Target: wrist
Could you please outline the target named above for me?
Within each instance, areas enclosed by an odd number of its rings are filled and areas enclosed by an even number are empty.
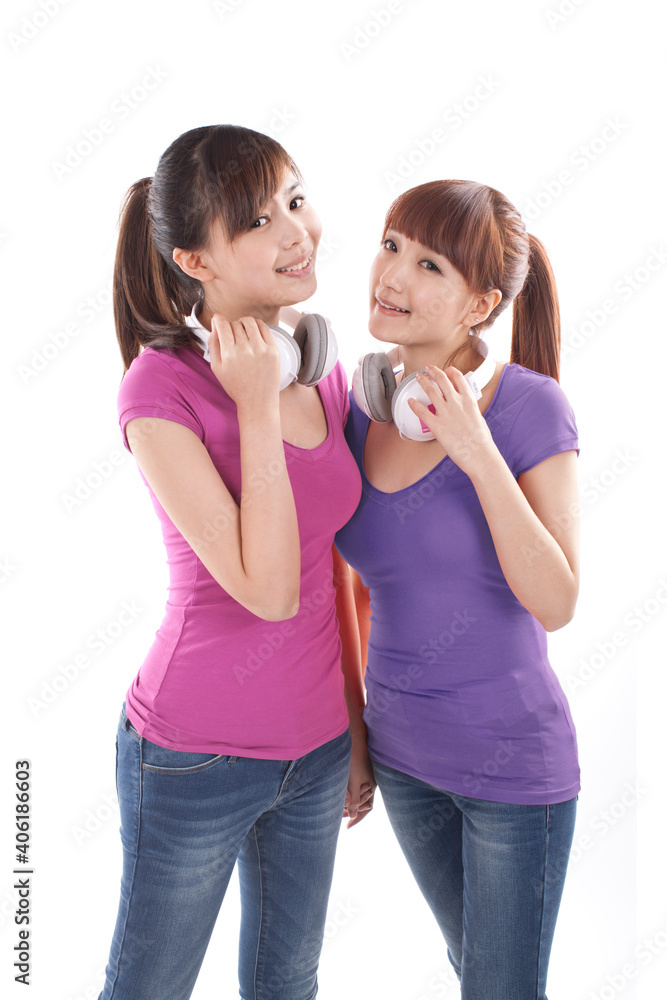
[[[349,728],[353,743],[357,742],[363,742],[365,745],[367,738],[367,728],[361,714],[355,714],[354,715],[350,714],[349,719]]]
[[[488,440],[471,446],[464,470],[475,486],[480,479],[490,476],[495,468],[506,467],[506,463],[492,438]]]

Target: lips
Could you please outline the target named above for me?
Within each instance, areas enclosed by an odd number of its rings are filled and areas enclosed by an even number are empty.
[[[312,259],[312,250],[309,254],[301,256],[282,268],[278,268],[276,272],[283,274],[297,274],[302,271],[307,269],[311,263]]]
[[[375,299],[377,304],[382,310],[399,315],[409,314],[409,310],[403,309],[385,299],[380,299],[376,294]]]

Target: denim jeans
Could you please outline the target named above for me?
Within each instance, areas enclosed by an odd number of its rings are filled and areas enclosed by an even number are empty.
[[[240,991],[244,1000],[309,1000],[317,993],[317,973],[338,834],[340,830],[349,771],[351,741],[349,731],[296,760],[270,760],[169,750],[140,737],[122,711],[117,738],[117,784],[120,807],[123,868],[119,910],[101,1000],[184,1000],[191,995],[234,865],[238,862],[242,907],[239,965]]]
[[[448,955],[460,981],[462,1000],[546,1000],[546,982],[549,957],[574,831],[576,799],[554,805],[516,805],[471,798],[447,792],[373,760],[373,768],[392,827],[417,882],[438,923],[448,947]]]

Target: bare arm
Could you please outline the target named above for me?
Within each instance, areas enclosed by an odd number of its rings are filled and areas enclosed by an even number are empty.
[[[127,440],[144,476],[170,519],[223,589],[254,614],[266,620],[284,620],[298,612],[300,577],[300,547],[296,512],[285,460],[278,403],[279,365],[278,349],[268,328],[246,319],[230,324],[216,316],[209,344],[213,371],[236,402],[239,423],[242,488],[240,507],[236,504],[219,475],[202,441],[188,428],[173,421],[138,417],[127,424]]]
[[[362,670],[362,656],[350,568],[334,547],[333,551],[334,581],[336,592],[336,610],[342,647],[341,666],[345,681],[345,696],[350,722],[350,731],[352,739],[352,758],[344,813],[350,817],[348,828],[358,823],[372,807],[374,790],[376,785],[367,748],[367,731],[362,715],[365,704],[365,694]]]
[[[578,532],[578,511],[576,475],[576,452],[569,451],[552,456],[520,476],[517,482],[495,444],[488,427],[462,374],[452,367],[445,372],[428,368],[430,378],[420,376],[419,380],[435,407],[435,414],[413,399],[409,405],[431,429],[449,456],[471,479],[485,514],[503,573],[515,596],[540,622],[547,631],[553,631],[568,623],[574,612],[579,585]]]
[[[508,584],[517,598],[541,623],[547,631],[553,631],[567,624],[572,618],[577,600],[579,581],[578,539],[579,533],[576,470],[576,452],[568,451],[550,457],[519,477],[518,484],[501,455],[491,457],[483,470],[471,477],[488,523],[500,564]]]
[[[371,620],[371,613],[369,591],[364,585],[359,574],[351,568],[352,580],[352,589],[358,626],[361,656],[362,675],[365,677],[368,655],[368,645],[370,636]]]

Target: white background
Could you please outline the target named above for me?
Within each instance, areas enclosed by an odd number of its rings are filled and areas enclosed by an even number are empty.
[[[566,351],[561,382],[576,411],[581,437],[583,580],[576,620],[550,639],[552,661],[568,694],[579,735],[583,783],[573,855],[552,955],[549,1000],[657,997],[665,972],[664,757],[651,735],[663,731],[664,610],[667,599],[667,556],[658,510],[663,508],[664,267],[667,238],[664,204],[664,40],[649,0],[448,3],[430,0],[285,4],[256,0],[222,2],[36,0],[5,5],[2,16],[4,137],[0,254],[5,283],[2,380],[4,475],[0,544],[5,713],[0,794],[11,821],[14,761],[29,757],[33,773],[32,992],[14,983],[14,823],[4,823],[0,851],[0,975],[13,996],[45,1000],[89,1000],[99,992],[115,917],[121,857],[114,789],[114,734],[122,698],[161,621],[167,574],[157,521],[117,430],[115,400],[122,369],[114,332],[109,294],[119,206],[130,183],[154,171],[159,155],[178,134],[198,125],[230,121],[276,135],[299,164],[325,228],[319,291],[307,307],[332,317],[348,374],[360,354],[375,347],[366,330],[368,271],[389,202],[400,190],[436,177],[470,178],[496,186],[513,200],[550,252],[559,284]],[[320,976],[320,997],[416,1000],[458,996],[439,933],[403,862],[379,802],[373,815],[342,835]],[[237,892],[232,883],[194,994],[195,999],[236,996]],[[67,155],[104,119],[111,124],[79,162]],[[509,317],[488,337],[496,357],[507,359]],[[138,609],[131,627],[114,627],[124,603]],[[115,636],[100,654],[89,645],[98,628]],[[438,144],[428,141],[435,128],[445,134]]]

